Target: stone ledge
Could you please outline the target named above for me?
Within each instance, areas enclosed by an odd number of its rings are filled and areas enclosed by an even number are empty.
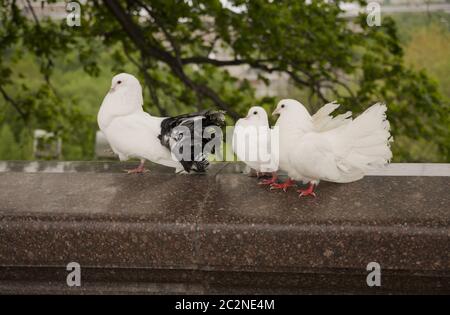
[[[386,172],[402,172],[405,176],[369,176],[360,181],[344,185],[321,182],[318,199],[298,199],[295,193],[270,192],[256,185],[256,180],[240,174],[243,166],[239,163],[215,163],[208,175],[174,175],[171,170],[161,167],[153,167],[151,172],[141,176],[130,176],[119,172],[125,165],[112,162],[55,163],[35,162],[2,162],[0,170],[0,292],[9,293],[57,292],[70,293],[355,293],[387,292],[394,293],[450,293],[449,225],[450,219],[450,177],[444,176],[449,165],[440,165],[440,176],[412,176],[414,169],[429,170],[436,166],[393,165]],[[83,275],[83,286],[77,289],[65,287],[66,264],[73,260],[81,264]],[[367,263],[377,261],[382,267],[382,288],[367,288],[365,281]]]

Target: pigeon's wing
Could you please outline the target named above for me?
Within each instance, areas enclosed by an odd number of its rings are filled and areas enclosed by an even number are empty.
[[[315,133],[309,133],[302,137],[301,140],[296,143],[288,153],[288,158],[291,168],[291,172],[290,176],[294,178],[320,179],[324,179],[329,177],[336,172],[332,148],[324,138]]]
[[[116,148],[121,155],[129,157],[144,158],[154,162],[173,167],[180,166],[172,158],[169,150],[160,144],[158,137],[162,118],[153,117],[144,112],[137,112],[130,115],[115,117],[106,130],[107,138],[112,147]]]
[[[349,111],[343,114],[339,115],[335,117],[331,116],[331,113],[337,109],[341,105],[334,101],[325,105],[316,112],[312,117],[313,124],[314,126],[314,130],[318,132],[323,132],[337,128],[348,124],[351,120],[352,113]]]
[[[349,173],[342,169],[340,163],[340,158],[336,156],[333,146],[326,135],[322,133],[309,133],[303,137],[295,147],[288,153],[288,157],[291,168],[292,178],[300,178],[310,180],[323,180],[335,182],[347,182],[362,178],[362,174],[353,172]]]
[[[158,137],[158,136],[161,132],[161,124],[165,117],[156,117],[142,111],[139,114],[133,115],[133,120],[136,125],[146,129],[147,130]]]
[[[296,159],[302,153],[302,164],[296,168],[301,168],[301,172],[308,176],[317,176],[311,178],[317,178],[335,182],[343,183],[350,182],[361,179],[368,170],[382,166],[389,162],[392,157],[392,153],[390,149],[390,142],[392,142],[392,138],[390,134],[390,126],[386,116],[387,107],[383,104],[377,103],[369,108],[363,113],[353,120],[349,120],[341,126],[335,128],[305,136],[299,149],[294,150],[294,155]],[[316,162],[316,168],[311,163],[311,155]],[[303,152],[295,152],[301,150]]]
[[[160,143],[168,149],[172,151],[183,166],[184,170],[189,173],[192,170],[198,172],[205,172],[209,164],[208,158],[206,153],[215,153],[211,139],[223,136],[217,129],[223,126],[225,121],[224,112],[213,110],[203,110],[205,111],[164,118],[161,122],[161,130],[158,136]],[[185,156],[184,148],[190,148],[189,158]]]

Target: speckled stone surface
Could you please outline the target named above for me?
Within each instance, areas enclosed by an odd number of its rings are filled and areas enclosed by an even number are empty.
[[[137,163],[95,162],[0,162],[0,292],[9,293],[313,293],[450,293],[450,176],[444,176],[450,169],[445,163],[440,176],[383,176],[382,172],[350,184],[321,183],[318,188],[318,198],[298,198],[294,188],[287,193],[271,192],[257,184],[257,180],[242,174],[243,166],[238,163],[214,163],[207,175],[175,175],[171,169],[150,165],[151,172],[141,175],[127,175],[122,172],[122,168],[130,168]],[[82,288],[68,288],[65,284],[66,264],[72,261],[80,263],[84,278]],[[382,269],[382,288],[368,288],[366,284],[366,265],[372,261],[378,262]],[[389,168],[391,174],[408,174],[408,165]],[[420,166],[420,173],[428,168]]]

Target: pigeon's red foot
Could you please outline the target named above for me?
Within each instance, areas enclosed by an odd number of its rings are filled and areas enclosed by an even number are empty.
[[[277,184],[277,177],[273,177],[269,179],[264,179],[257,184],[261,185],[268,185]]]
[[[139,168],[138,166],[138,168],[127,170],[123,170],[128,174],[140,174],[144,173],[149,172],[149,170],[144,168]]]
[[[281,189],[285,192],[287,192],[287,190],[289,187],[296,186],[296,182],[289,178],[288,180],[282,183],[274,183],[270,185],[270,189],[272,190],[277,189]]]
[[[144,168],[144,163],[141,163],[137,168],[128,170],[123,170],[129,174],[139,174],[149,172],[149,170]]]
[[[316,193],[314,191],[315,185],[311,183],[309,183],[309,185],[307,189],[300,189],[296,191],[299,193],[299,198],[305,196],[311,196],[316,197]]]

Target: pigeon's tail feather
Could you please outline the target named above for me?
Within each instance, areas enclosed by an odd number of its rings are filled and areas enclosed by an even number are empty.
[[[351,122],[352,112],[349,111],[343,114],[338,115],[334,117],[329,115],[341,105],[336,102],[332,102],[325,105],[318,110],[312,117],[315,129],[318,132],[323,132],[331,130],[345,125]]]
[[[345,172],[351,173],[354,171],[364,172],[373,168],[384,165],[390,162],[392,155],[390,144],[393,140],[390,133],[390,124],[386,117],[386,112],[387,108],[385,104],[377,103],[369,108],[363,113],[351,122],[340,135],[338,147],[342,148],[340,154],[340,158],[339,168]]]
[[[224,111],[212,110],[206,110],[204,115],[206,122],[205,120],[206,125],[223,126],[225,125],[225,113]]]
[[[194,171],[197,172],[205,172],[209,165],[207,153],[214,153],[214,146],[208,146],[208,143],[214,138],[222,135],[218,131],[225,121],[224,112],[212,110],[205,110],[195,113],[181,115],[164,119],[161,123],[161,134],[159,138],[162,144],[170,150],[181,164],[186,172]]]
[[[319,119],[325,117],[329,117],[329,115],[341,105],[334,101],[330,103],[328,103],[323,106],[312,116],[314,120]]]

